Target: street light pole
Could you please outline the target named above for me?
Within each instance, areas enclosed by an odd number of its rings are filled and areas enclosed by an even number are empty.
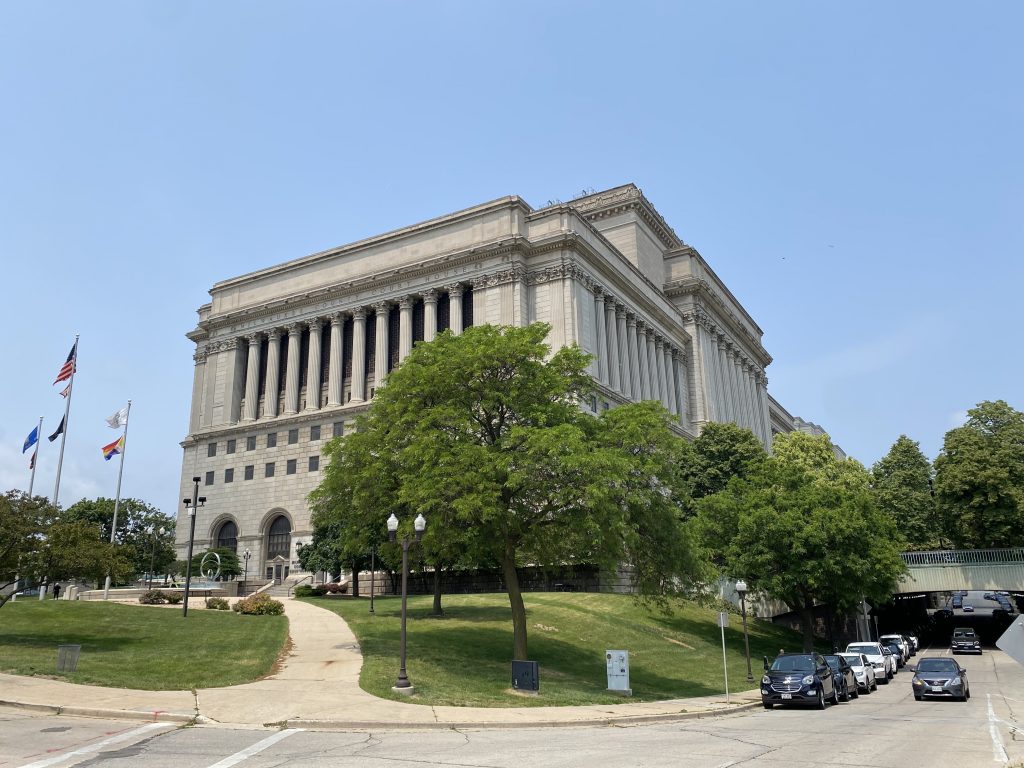
[[[148,583],[147,589],[152,590],[152,578],[155,565],[155,550],[157,534],[161,537],[166,533],[164,527],[160,527],[158,531],[154,531],[152,528],[150,529],[151,537],[151,559]]]
[[[375,546],[371,550],[371,564],[370,607],[369,613],[372,615],[375,614],[374,605],[375,581]]]
[[[185,498],[183,502],[188,510],[190,518],[190,531],[187,551],[186,570],[186,580],[183,604],[183,617],[187,617],[190,591],[191,569],[193,553],[195,525],[196,511],[199,506],[204,506],[207,498],[198,496],[198,489],[200,477],[192,477],[194,486],[192,499]]]
[[[741,600],[741,613],[744,637],[747,672],[747,681],[749,682],[754,680],[752,675],[748,632],[745,605],[745,596],[748,590],[748,586],[744,580],[739,580],[736,584],[735,589]]]
[[[407,597],[408,555],[409,545],[414,542],[406,535],[401,539],[402,553],[402,596],[401,619],[400,658],[400,668],[397,680],[392,690],[407,695],[412,695],[413,687],[408,678],[406,670],[407,630]],[[387,522],[389,540],[395,542],[397,538],[397,530],[399,522],[396,516],[392,513]],[[421,541],[426,523],[425,519],[420,513],[414,521],[415,537],[415,542]]]
[[[251,551],[247,548],[243,552],[244,566],[244,571],[242,588],[243,597],[247,591],[247,573],[248,563],[251,556]]]

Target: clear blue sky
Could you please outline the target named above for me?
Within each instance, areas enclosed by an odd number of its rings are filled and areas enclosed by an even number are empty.
[[[195,348],[185,338],[213,282],[512,193],[536,205],[634,181],[686,241],[697,247],[765,331],[771,393],[791,412],[823,425],[851,455],[870,465],[904,432],[934,458],[946,431],[980,400],[1001,398],[1024,408],[1019,316],[1024,275],[1024,93],[1024,7],[1019,3],[652,3],[32,2],[0,4],[0,254],[3,270],[4,374],[0,379],[0,489],[27,488],[29,472],[20,444],[42,414],[47,435],[59,421],[64,404],[51,383],[77,332],[82,336],[60,502],[115,493],[117,461],[103,462],[99,448],[116,436],[103,419],[133,399],[123,492],[175,514]],[[59,443],[43,443],[36,490],[52,494]]]

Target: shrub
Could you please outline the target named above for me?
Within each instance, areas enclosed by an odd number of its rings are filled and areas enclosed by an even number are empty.
[[[206,599],[206,606],[208,609],[223,610],[228,610],[229,606],[228,601],[222,597],[211,597]]]
[[[324,585],[326,589],[330,594],[346,593],[348,589],[348,585],[347,583],[343,585],[333,582]]]
[[[181,603],[183,599],[183,595],[180,593],[172,592],[166,594],[166,599],[169,604],[176,605]]]
[[[139,603],[146,605],[161,605],[168,602],[168,596],[160,590],[148,590],[139,597]]]
[[[313,586],[307,585],[300,585],[294,588],[293,593],[295,597],[309,597],[315,595],[316,592]]]
[[[282,603],[265,594],[258,593],[237,602],[233,605],[233,610],[241,614],[248,615],[281,615],[284,611],[284,607]]]
[[[323,585],[318,585],[312,588],[312,592],[313,596],[319,597],[324,596],[327,592],[327,588]]]

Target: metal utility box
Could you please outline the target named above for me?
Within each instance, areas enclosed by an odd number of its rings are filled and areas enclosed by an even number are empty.
[[[539,692],[539,663],[535,661],[512,661],[512,689],[535,693]]]
[[[629,678],[629,655],[627,650],[607,650],[606,655],[608,691],[628,696],[632,694]]]

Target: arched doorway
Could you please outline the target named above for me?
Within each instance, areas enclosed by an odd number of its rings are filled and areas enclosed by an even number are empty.
[[[238,528],[234,521],[228,520],[221,525],[217,532],[215,539],[215,544],[216,548],[220,548],[227,549],[233,552],[237,552],[237,542]]]
[[[272,521],[268,530],[267,543],[267,556],[266,577],[280,584],[289,574],[290,543],[291,525],[287,517],[280,515]]]

